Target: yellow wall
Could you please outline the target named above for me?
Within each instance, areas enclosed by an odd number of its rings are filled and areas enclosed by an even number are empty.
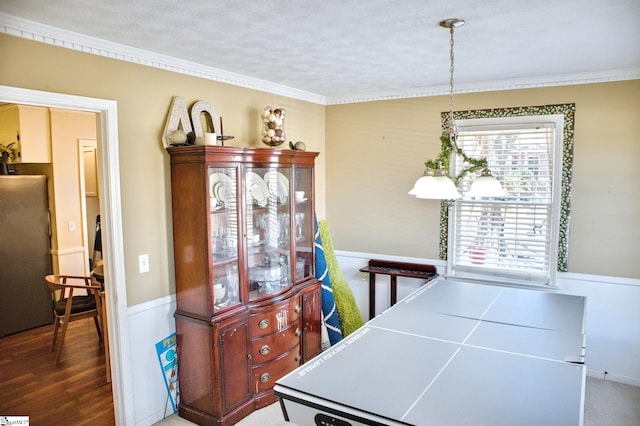
[[[335,248],[345,250],[428,258],[438,258],[439,201],[419,200],[406,194],[424,170],[423,162],[436,156],[440,148],[440,113],[449,109],[447,96],[329,106],[326,113],[327,129],[327,219],[331,227]],[[456,110],[462,110],[572,103],[576,103],[574,160],[568,272],[640,278],[640,168],[637,163],[640,159],[640,80],[634,81],[456,95]]]
[[[287,112],[285,127],[288,139],[304,141],[308,150],[321,152],[317,162],[317,211],[319,217],[325,218],[325,138],[325,110],[323,106],[270,94],[75,51],[0,34],[0,84],[39,90],[114,100],[118,103],[119,140],[121,195],[127,298],[130,306],[174,293],[169,159],[161,142],[161,136],[171,101],[174,96],[183,96],[189,105],[198,100],[208,101],[223,118],[225,133],[236,136],[226,145],[241,146],[264,146],[258,140],[260,129],[259,112],[267,105],[285,108]],[[149,254],[151,272],[138,274],[138,255]]]
[[[437,259],[439,206],[437,202],[412,198],[406,194],[423,170],[423,161],[436,155],[439,149],[440,112],[448,110],[448,96],[328,106],[324,106],[52,46],[9,36],[0,35],[1,84],[26,88],[116,100],[118,104],[119,139],[123,229],[128,303],[133,305],[174,293],[169,162],[160,140],[172,96],[183,96],[189,105],[199,99],[213,104],[224,120],[225,132],[236,137],[227,144],[238,146],[259,146],[259,112],[266,104],[287,109],[286,131],[290,140],[303,140],[310,151],[319,151],[317,181],[318,217],[328,219],[335,249]],[[637,136],[640,132],[640,81],[456,95],[457,110],[565,103],[576,103],[576,138],[569,257],[570,272],[640,278],[640,188],[640,170],[636,165],[640,152]],[[138,275],[138,254],[149,253],[151,272]]]
[[[53,174],[53,204],[51,208],[56,212],[52,220],[55,231],[52,236],[52,249],[60,250],[83,247],[82,227],[84,219],[81,215],[81,204],[79,158],[79,139],[96,139],[96,118],[94,113],[55,109],[50,109]],[[68,221],[72,221],[76,224],[75,231],[69,231]],[[83,273],[85,271],[64,271],[64,273],[71,274]]]

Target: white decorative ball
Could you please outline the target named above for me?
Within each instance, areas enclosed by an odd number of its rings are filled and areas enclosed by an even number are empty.
[[[177,129],[173,131],[172,131],[169,136],[169,143],[172,145],[178,145],[183,144],[187,141],[187,136],[185,132],[181,129]]]

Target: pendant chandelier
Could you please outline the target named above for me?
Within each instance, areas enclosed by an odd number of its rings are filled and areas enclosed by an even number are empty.
[[[475,159],[466,156],[462,150],[458,148],[456,141],[458,136],[458,129],[454,117],[454,29],[465,24],[463,19],[451,18],[440,22],[440,26],[450,30],[450,107],[441,138],[442,146],[442,151],[436,160],[429,160],[425,162],[426,169],[422,177],[418,179],[409,194],[424,199],[452,200],[461,198],[461,194],[457,191],[456,184],[468,173],[480,171],[482,175],[474,181],[467,195],[469,197],[497,197],[506,195],[499,181],[492,176],[485,158]],[[449,163],[455,155],[461,155],[465,162],[471,165],[463,168],[456,178],[456,183],[448,177]]]

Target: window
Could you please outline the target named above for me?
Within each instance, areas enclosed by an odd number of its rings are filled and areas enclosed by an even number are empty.
[[[509,110],[502,110],[502,116],[490,117],[475,112],[464,112],[456,120],[459,127],[458,146],[471,158],[485,157],[493,174],[502,184],[507,193],[505,197],[480,199],[464,198],[455,202],[450,209],[443,208],[443,232],[441,232],[441,249],[444,243],[448,260],[447,272],[449,276],[463,278],[533,284],[554,284],[555,270],[566,270],[567,238],[571,176],[573,105],[565,105],[560,114],[509,114]],[[474,176],[465,176],[458,185],[463,196],[470,188]],[[451,163],[451,174],[455,175],[463,165],[459,157]],[[484,118],[473,118],[473,113]]]

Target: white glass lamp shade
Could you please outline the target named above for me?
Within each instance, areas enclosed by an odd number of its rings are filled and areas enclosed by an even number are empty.
[[[437,169],[434,176],[425,184],[421,186],[417,189],[415,194],[417,198],[426,199],[431,199],[448,200],[461,198],[460,194],[457,190],[452,180],[446,175],[442,169]]]
[[[483,171],[482,175],[473,182],[469,191],[466,195],[469,197],[481,198],[482,197],[503,197],[507,195],[499,181],[488,171]]]
[[[430,170],[426,169],[424,175],[419,178],[414,185],[414,187],[410,190],[408,194],[416,196],[421,193],[424,193],[425,191],[429,191],[430,186],[434,184],[434,178]]]
[[[461,198],[460,194],[457,190],[453,182],[447,176],[438,176],[433,178],[433,183],[427,191],[423,191],[415,196],[418,198],[425,199],[433,199],[448,200]]]

